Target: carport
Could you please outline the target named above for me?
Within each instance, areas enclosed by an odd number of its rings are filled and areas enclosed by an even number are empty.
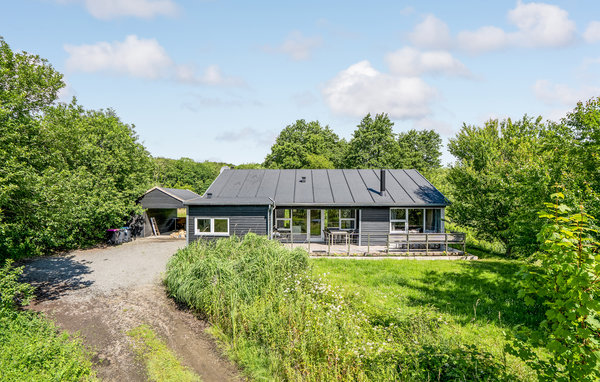
[[[154,187],[146,192],[138,201],[144,209],[143,217],[144,221],[143,237],[153,236],[151,218],[155,219],[158,230],[160,234],[166,234],[179,229],[185,229],[185,215],[178,218],[178,209],[185,214],[185,208],[183,201],[201,196],[189,190],[172,188]]]

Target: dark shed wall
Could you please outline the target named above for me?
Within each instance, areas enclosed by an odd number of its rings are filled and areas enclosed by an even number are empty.
[[[156,189],[151,191],[146,194],[140,199],[140,203],[144,209],[165,208],[184,208],[183,202],[177,199],[170,196],[158,189]]]
[[[268,206],[189,206],[188,214],[188,233],[190,242],[202,238],[214,238],[223,236],[195,236],[195,217],[224,217],[229,218],[229,227],[230,235],[242,236],[250,232],[262,235],[267,235],[267,224]]]
[[[371,245],[385,245],[387,242],[387,237],[389,233],[389,229],[390,225],[389,220],[389,208],[361,208],[361,239],[362,245],[367,245],[369,240]]]

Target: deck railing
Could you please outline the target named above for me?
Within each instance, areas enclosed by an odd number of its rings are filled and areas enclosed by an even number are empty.
[[[462,233],[396,233],[388,234],[385,245],[377,245],[372,243],[370,234],[366,233],[360,234],[354,231],[324,231],[324,240],[318,243],[312,242],[312,249],[320,248],[322,252],[325,245],[327,254],[331,253],[332,250],[337,251],[341,250],[350,254],[353,246],[357,252],[372,253],[372,249],[380,253],[384,251],[387,255],[391,252],[399,252],[407,254],[416,254],[420,253],[428,255],[432,252],[437,253],[441,252],[446,253],[452,250],[451,246],[457,246],[462,247],[462,253],[466,254],[466,235]],[[311,252],[311,242],[307,237],[306,233],[281,232],[275,234],[273,238],[292,247],[299,245],[306,248]],[[358,239],[362,234],[362,240]]]

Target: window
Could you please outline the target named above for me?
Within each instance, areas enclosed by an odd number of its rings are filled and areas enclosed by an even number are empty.
[[[402,232],[406,232],[406,217],[407,213],[406,209],[402,208],[390,208],[390,232],[395,233]]]
[[[424,229],[424,209],[408,209],[408,232],[413,233],[423,233]]]
[[[275,212],[276,224],[275,226],[277,230],[282,231],[289,231],[291,230],[291,226],[292,214],[290,209],[276,209]]]
[[[195,235],[204,235],[225,236],[229,235],[229,218],[215,218],[201,217],[199,218],[195,218]]]
[[[340,229],[345,230],[351,230],[355,228],[356,220],[356,210],[348,209],[341,209],[340,212]]]
[[[436,233],[441,231],[441,209],[425,209],[425,232],[430,233]]]

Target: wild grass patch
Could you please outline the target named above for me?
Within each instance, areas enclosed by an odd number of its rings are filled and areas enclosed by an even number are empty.
[[[47,320],[42,314],[24,310],[21,307],[27,304],[32,296],[33,288],[27,284],[18,282],[18,278],[22,272],[22,267],[14,268],[9,260],[4,266],[0,267],[0,381],[88,381],[95,380],[95,374],[92,368],[91,355],[84,347],[80,339],[64,332],[60,332],[51,321]]]
[[[133,341],[133,349],[137,356],[143,363],[146,369],[147,374],[149,381],[162,382],[197,382],[201,381],[200,377],[180,363],[176,356],[148,325],[141,325],[127,332],[127,334]]]
[[[491,318],[494,303],[484,299],[484,293],[498,286],[493,269],[468,270],[455,261],[453,275],[447,281],[433,269],[412,274],[392,270],[384,272],[385,267],[394,268],[386,261],[350,261],[354,269],[345,267],[346,260],[317,260],[314,271],[306,253],[300,249],[291,251],[263,237],[248,235],[243,239],[231,238],[210,242],[196,242],[178,252],[169,262],[166,283],[170,294],[204,315],[213,324],[213,331],[226,346],[230,355],[250,377],[260,380],[313,380],[318,381],[341,380],[375,381],[404,380],[524,380],[531,376],[518,365],[507,365],[505,358],[492,347],[478,341],[477,336],[497,336],[500,327],[483,325]],[[469,277],[473,283],[466,291],[469,297],[456,305],[454,314],[444,305],[460,299],[460,286]],[[436,291],[427,292],[433,285],[418,280],[423,277],[437,278],[436,283],[444,282],[439,291],[447,291],[432,300]],[[480,296],[478,319],[467,310],[474,308],[468,298]],[[482,325],[483,331],[472,331],[469,326]],[[421,294],[407,292],[412,288],[421,288]],[[393,262],[407,265],[414,262]]]

